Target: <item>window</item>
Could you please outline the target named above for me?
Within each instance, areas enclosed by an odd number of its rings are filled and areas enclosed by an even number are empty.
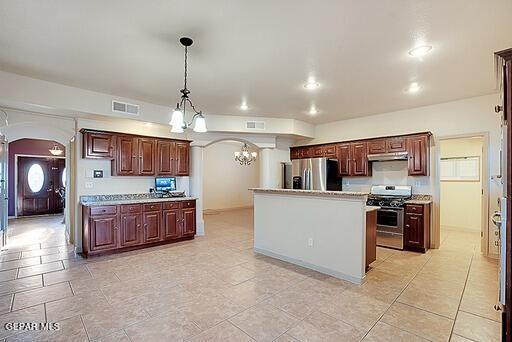
[[[61,179],[61,183],[63,187],[66,187],[66,169],[64,166],[62,173]]]
[[[461,157],[459,158],[442,158],[441,160],[440,177],[441,181],[472,181],[476,182],[480,181],[480,157]]]
[[[44,184],[44,182],[45,176],[42,168],[40,164],[36,163],[29,168],[29,169],[27,177],[28,185],[31,191],[35,193],[40,192]]]

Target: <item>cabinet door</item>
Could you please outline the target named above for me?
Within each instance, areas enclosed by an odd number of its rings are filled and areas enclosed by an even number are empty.
[[[146,243],[160,241],[161,237],[160,231],[161,225],[161,211],[155,211],[151,212],[143,212],[143,224],[144,228],[143,232],[144,232],[143,236],[144,238],[143,242]]]
[[[385,153],[386,151],[386,140],[382,139],[377,139],[379,140],[372,140],[368,141],[368,153],[371,154],[376,154]]]
[[[112,171],[114,175],[135,175],[138,173],[137,166],[138,163],[137,158],[137,139],[132,137],[126,136],[120,136],[117,140],[117,154],[115,164],[115,166]]]
[[[429,166],[429,161],[428,159],[429,155],[428,136],[416,136],[408,139],[408,151],[409,155],[408,170],[408,174],[412,176],[428,176]]]
[[[336,155],[336,149],[335,145],[325,145],[327,146],[323,146],[324,154],[325,157],[335,157]]]
[[[323,146],[316,146],[312,148],[312,156],[315,157],[323,157],[325,153],[324,148]]]
[[[407,139],[404,137],[397,137],[393,138],[390,138],[386,140],[386,151],[389,152],[405,152],[407,151],[406,147],[407,147],[406,143]]]
[[[123,247],[141,244],[141,214],[129,214],[121,214],[120,231],[120,245]]]
[[[196,223],[195,219],[196,215],[196,210],[194,209],[182,209],[182,229],[183,227],[182,235],[185,236],[191,236],[195,235],[196,229]]]
[[[189,150],[190,146],[189,143],[180,142],[176,142],[176,175],[181,176],[188,176],[189,174]]]
[[[106,215],[102,216],[91,217],[89,226],[90,242],[90,251],[98,251],[114,249],[118,247],[118,215]]]
[[[115,137],[110,134],[106,134],[90,132],[86,132],[83,136],[83,158],[106,159],[112,159],[115,157],[114,153],[115,141]]]
[[[337,151],[338,164],[339,170],[339,175],[342,176],[350,176],[351,168],[351,151],[350,144],[341,144],[336,147]]]
[[[356,176],[368,176],[368,165],[367,150],[367,146],[366,142],[361,142],[359,143],[351,143],[351,151],[353,162],[352,170],[351,171],[351,175]]]
[[[423,215],[407,214],[405,216],[404,243],[404,244],[408,246],[419,247],[423,247],[424,243],[424,239],[423,238],[424,234],[423,229],[424,229],[423,220]]]
[[[163,239],[175,239],[181,237],[181,218],[179,214],[181,210],[163,210]]]
[[[313,148],[309,147],[303,147],[302,149],[301,147],[300,157],[303,158],[312,158],[313,156]]]
[[[176,146],[175,142],[171,141],[163,140],[157,140],[156,167],[156,174],[159,175],[171,176],[175,174],[175,160]]]
[[[156,143],[154,139],[148,138],[138,138],[138,156],[139,160],[138,167],[138,174],[143,175],[155,175],[155,167]]]
[[[299,148],[291,148],[290,151],[290,159],[299,159],[300,157],[300,152]]]

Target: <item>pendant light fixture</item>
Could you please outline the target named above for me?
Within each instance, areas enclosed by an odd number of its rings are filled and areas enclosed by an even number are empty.
[[[50,153],[55,156],[59,156],[63,154],[64,151],[56,144],[55,143],[51,149],[49,149],[49,151]]]
[[[172,127],[171,132],[176,133],[183,133],[185,129],[193,125],[193,131],[200,133],[207,132],[206,123],[205,119],[201,111],[197,111],[189,97],[190,92],[187,88],[188,66],[188,48],[192,45],[193,41],[191,38],[185,37],[180,38],[180,43],[185,47],[184,64],[184,87],[180,90],[181,96],[181,100],[176,106],[169,123]],[[185,116],[187,107],[191,108],[194,114],[189,124],[185,120]]]
[[[255,152],[249,152],[249,148],[247,144],[245,142],[240,152],[238,152],[238,151],[234,153],[234,160],[240,163],[240,165],[249,165],[254,161],[255,161],[257,157],[257,153]]]

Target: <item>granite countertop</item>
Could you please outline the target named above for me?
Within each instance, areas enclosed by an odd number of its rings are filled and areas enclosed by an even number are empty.
[[[369,193],[365,192],[360,192],[338,191],[331,191],[309,190],[290,189],[268,188],[252,188],[248,189],[256,192],[273,193],[280,194],[278,193],[285,194],[293,194],[308,195],[320,197],[329,197],[348,198],[352,198],[365,199]]]
[[[405,201],[406,204],[414,204],[423,205],[432,203],[432,197],[431,195],[417,194],[413,194],[411,199]]]
[[[380,209],[380,207],[378,206],[371,206],[367,205],[366,208],[366,212],[369,212],[374,211]]]
[[[80,204],[84,206],[116,205],[127,204],[152,203],[178,201],[195,200],[198,198],[192,197],[170,197],[166,198],[158,197],[156,194],[136,194],[102,195],[96,195],[80,196]]]

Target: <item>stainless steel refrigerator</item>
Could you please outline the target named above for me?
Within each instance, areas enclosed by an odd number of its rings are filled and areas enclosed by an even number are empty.
[[[285,188],[294,189],[330,191],[342,191],[342,179],[338,175],[338,162],[336,159],[326,158],[311,158],[309,159],[300,159],[292,160],[292,163],[285,163],[283,169],[283,175],[284,179],[283,184]]]

